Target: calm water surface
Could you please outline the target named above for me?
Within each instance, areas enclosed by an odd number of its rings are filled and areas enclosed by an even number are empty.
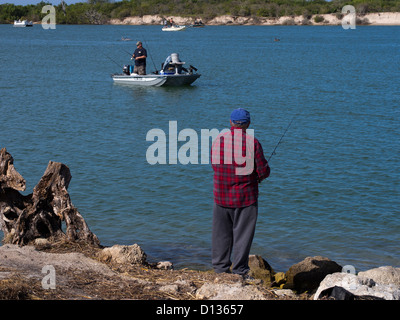
[[[228,128],[230,111],[238,107],[248,108],[252,116],[252,126],[268,157],[294,115],[295,120],[271,160],[272,174],[260,187],[259,218],[252,253],[261,255],[277,270],[284,270],[307,256],[323,255],[343,265],[350,264],[361,270],[384,265],[400,266],[399,131],[400,27],[359,27],[355,30],[344,30],[340,27],[285,27],[229,26],[209,27],[165,34],[159,26],[57,26],[57,30],[44,30],[39,26],[24,29],[0,24],[0,118],[2,131],[0,142],[13,156],[16,168],[28,182],[25,194],[31,193],[50,160],[67,163],[73,176],[69,189],[72,200],[103,245],[138,243],[148,255],[150,261],[170,260],[178,267],[210,268],[212,202],[212,170],[209,164],[150,165],[146,160],[146,151],[153,142],[145,140],[147,132],[154,128],[163,129],[168,136],[169,121],[177,121],[178,131],[189,127],[200,135],[201,129]],[[170,53],[178,52],[182,60],[197,67],[203,76],[191,86],[183,88],[136,88],[113,84],[110,74],[121,71],[119,65],[131,63],[128,53],[134,51],[136,40],[142,40],[149,53],[148,72],[158,68]],[[133,38],[132,42],[117,41],[123,36]],[[277,36],[281,42],[272,41]]]

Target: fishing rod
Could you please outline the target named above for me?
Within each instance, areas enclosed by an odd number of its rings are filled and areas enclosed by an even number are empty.
[[[103,53],[104,56],[113,62],[122,69],[123,69],[123,66],[122,66],[111,58]]]
[[[151,54],[151,50],[149,48],[149,53],[150,53],[149,55],[151,59],[156,72],[158,71],[155,64]],[[123,49],[121,50],[123,51],[128,54],[129,54],[129,55],[131,58],[132,60],[132,55],[134,54],[132,54],[127,51]],[[143,40],[145,44],[146,47],[148,47],[147,43],[143,37]]]
[[[276,154],[275,152],[277,148],[286,134],[288,130],[293,122],[296,116],[295,114],[292,119],[282,135],[279,140],[271,154],[267,161],[269,162],[272,157],[272,156]]]
[[[123,51],[128,54],[128,55],[132,57],[132,54],[124,49],[120,49]]]
[[[144,42],[146,46],[149,50],[149,55],[152,61],[155,71],[156,72],[158,72],[157,68],[154,62],[153,58],[151,54],[151,51],[147,43],[147,42],[144,37],[142,37]]]

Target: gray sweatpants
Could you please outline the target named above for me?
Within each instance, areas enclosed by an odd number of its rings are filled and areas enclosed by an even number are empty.
[[[231,254],[233,258],[232,272],[237,274],[244,275],[249,271],[248,260],[250,250],[254,235],[258,212],[258,204],[257,202],[247,207],[239,208],[232,208],[222,207],[214,203],[213,210],[212,246],[212,265],[216,273],[229,272],[232,264],[231,259]]]

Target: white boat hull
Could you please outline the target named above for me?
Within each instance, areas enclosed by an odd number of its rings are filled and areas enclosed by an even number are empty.
[[[166,76],[154,75],[131,75],[120,74],[116,75],[112,75],[114,82],[118,83],[122,83],[140,86],[161,86],[166,82],[167,78]]]
[[[162,28],[162,31],[168,31],[166,32],[175,31],[182,31],[186,29],[186,26],[176,26],[166,27],[166,26]]]
[[[128,84],[139,86],[180,86],[189,85],[193,83],[197,79],[202,75],[198,74],[179,74],[157,75],[134,75],[116,74],[111,76],[115,83],[119,83]]]
[[[14,23],[14,27],[31,27],[33,26],[33,22],[32,21],[22,20],[24,21],[19,21],[15,20]]]

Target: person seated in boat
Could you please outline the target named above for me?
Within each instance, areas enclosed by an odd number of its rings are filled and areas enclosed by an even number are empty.
[[[162,71],[164,71],[166,73],[171,73],[175,70],[174,66],[173,66],[169,63],[172,61],[171,56],[168,56],[165,61],[162,65]]]
[[[195,26],[203,26],[203,23],[201,19],[198,20],[197,18],[194,23]]]
[[[170,28],[168,27],[172,27],[176,24],[175,23],[171,17],[169,20],[166,20],[165,25],[165,27]]]
[[[187,69],[183,68],[182,64],[185,64],[185,62],[181,62],[177,53],[173,53],[167,57],[164,63],[163,62],[162,70],[165,73],[170,74],[174,74],[176,73],[181,74],[183,70],[184,71],[187,72]]]
[[[141,41],[138,41],[136,45],[137,45],[137,49],[134,52],[131,59],[135,59],[134,73],[138,74],[139,75],[146,75],[146,66],[147,52],[145,48],[143,48],[142,43]]]

